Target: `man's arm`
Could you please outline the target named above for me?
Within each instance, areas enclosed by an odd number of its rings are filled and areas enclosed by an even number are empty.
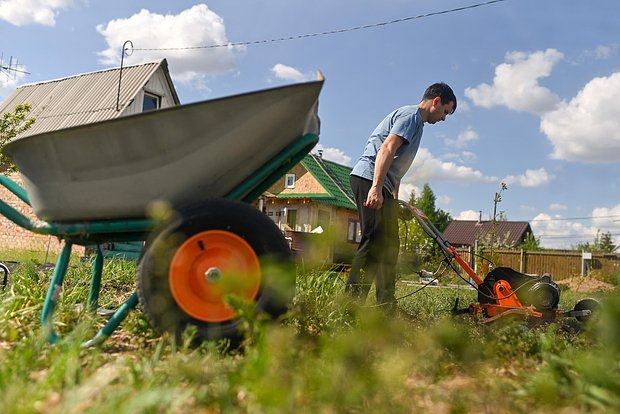
[[[377,155],[375,162],[375,166],[373,180],[373,184],[368,194],[366,201],[366,206],[375,209],[380,209],[383,203],[382,189],[389,169],[394,159],[395,154],[397,150],[404,142],[405,139],[395,134],[389,134],[385,141],[382,144]]]

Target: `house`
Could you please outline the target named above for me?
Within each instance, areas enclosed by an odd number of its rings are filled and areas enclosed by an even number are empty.
[[[27,103],[32,106],[31,116],[37,119],[32,126],[19,137],[32,135],[74,126],[112,119],[141,112],[179,105],[180,102],[170,76],[166,59],[160,61],[125,67],[104,70],[72,76],[65,78],[20,86],[0,105],[0,115],[13,111],[16,105]],[[18,226],[1,215],[0,220],[0,251],[6,249],[23,249],[47,251],[59,251],[61,246],[59,241],[50,237],[34,234]],[[31,210],[4,188],[0,188],[0,198],[30,218],[35,218]],[[9,177],[21,185],[19,174]]]
[[[257,207],[270,217],[283,231],[290,241],[293,252],[298,255],[307,256],[313,252],[317,260],[333,263],[350,263],[361,236],[360,225],[356,206],[349,182],[351,168],[323,158],[321,152],[314,154],[309,154],[299,163],[267,190],[256,202]]]
[[[528,236],[533,234],[531,227],[528,222],[522,221],[496,221],[494,226],[492,221],[458,220],[452,220],[443,233],[446,239],[455,247],[474,247],[476,243],[480,244],[489,242],[495,226],[494,245],[517,246],[525,242]]]
[[[32,135],[79,125],[112,119],[145,111],[179,105],[179,100],[168,70],[167,60],[138,65],[111,69],[71,76],[66,78],[20,86],[0,105],[0,115],[13,110],[17,104],[29,103],[32,107],[30,115],[37,120],[30,129],[23,133],[20,137]]]

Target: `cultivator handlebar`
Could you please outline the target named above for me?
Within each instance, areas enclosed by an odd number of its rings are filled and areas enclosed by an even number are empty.
[[[456,250],[425,214],[422,210],[399,199],[400,206],[408,211],[416,220],[428,236],[435,241],[437,245],[441,248],[447,260],[454,259],[475,283],[478,287],[483,282],[471,267],[456,251]]]

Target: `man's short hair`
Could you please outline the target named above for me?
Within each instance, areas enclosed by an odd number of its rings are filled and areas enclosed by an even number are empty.
[[[442,105],[445,105],[452,101],[454,105],[452,112],[453,114],[456,110],[457,106],[457,100],[455,95],[453,91],[450,86],[445,83],[441,82],[439,83],[435,83],[429,86],[426,90],[423,96],[423,100],[429,99],[433,99],[437,97],[440,97]]]

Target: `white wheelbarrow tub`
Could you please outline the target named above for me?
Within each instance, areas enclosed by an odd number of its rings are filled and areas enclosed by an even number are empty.
[[[148,206],[156,200],[164,200],[177,207],[209,197],[223,197],[305,133],[319,133],[318,97],[324,81],[319,80],[169,108],[21,138],[8,144],[4,150],[12,156],[21,174],[35,214],[45,221],[83,221],[146,217]]]

